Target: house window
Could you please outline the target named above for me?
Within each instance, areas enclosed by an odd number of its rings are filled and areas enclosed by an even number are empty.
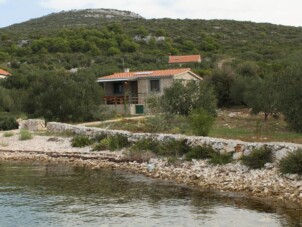
[[[153,92],[160,92],[160,80],[150,80],[150,91]]]
[[[123,82],[117,82],[113,83],[113,90],[114,94],[122,94],[124,89],[124,85]]]

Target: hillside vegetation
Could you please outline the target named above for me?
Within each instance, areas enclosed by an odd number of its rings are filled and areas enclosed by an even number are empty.
[[[5,68],[11,68],[13,72],[24,64],[48,70],[57,69],[68,70],[72,68],[80,68],[96,75],[102,75],[112,71],[121,71],[124,66],[133,69],[167,68],[167,57],[169,53],[174,55],[181,54],[201,54],[206,60],[200,65],[189,65],[194,68],[203,69],[201,73],[209,74],[218,61],[225,59],[233,59],[234,63],[249,61],[255,62],[260,69],[260,74],[268,70],[277,71],[284,68],[282,61],[294,53],[302,51],[302,28],[244,22],[220,20],[203,20],[143,19],[138,15],[130,12],[107,10],[81,10],[64,12],[53,14],[8,27],[0,30],[0,65]],[[148,41],[143,41],[145,37],[150,35]],[[164,36],[164,39],[157,39]]]
[[[209,90],[214,93],[216,99],[212,103],[221,107],[242,106],[250,108],[253,114],[264,112],[265,120],[270,116],[278,117],[281,112],[292,129],[301,132],[302,126],[301,83],[302,68],[300,64],[302,53],[302,28],[268,24],[225,20],[213,20],[145,19],[139,15],[128,11],[108,10],[92,10],[91,9],[56,13],[5,28],[0,29],[0,67],[11,72],[14,76],[3,82],[0,87],[0,110],[8,112],[24,112],[36,117],[41,116],[53,120],[76,121],[96,119],[95,114],[103,110],[96,110],[100,102],[102,92],[95,87],[90,88],[89,84],[97,77],[110,74],[128,68],[132,71],[171,68],[180,65],[168,65],[168,55],[202,54],[203,62],[183,65],[182,67],[191,67],[194,72],[204,77]],[[67,105],[61,105],[60,111],[55,111],[61,100],[48,104],[59,91]],[[81,111],[76,111],[72,106],[78,102],[82,98]],[[70,93],[56,88],[61,84]],[[187,110],[186,116],[190,114],[196,103]],[[204,113],[199,109],[194,116],[199,119],[198,113]],[[88,106],[83,100],[91,100]],[[81,94],[75,95],[79,89]],[[206,113],[202,118],[207,119]],[[91,109],[89,113],[84,110]],[[52,89],[46,89],[49,85]]]

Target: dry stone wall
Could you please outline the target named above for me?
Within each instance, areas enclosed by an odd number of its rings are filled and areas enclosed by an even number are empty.
[[[263,143],[251,142],[245,142],[238,140],[233,140],[216,138],[208,137],[167,134],[141,133],[134,133],[126,131],[120,130],[111,130],[96,128],[73,125],[61,123],[53,122],[49,122],[47,125],[47,130],[53,132],[64,132],[68,131],[73,133],[77,135],[85,135],[90,137],[94,137],[101,134],[111,135],[120,134],[127,136],[129,141],[134,142],[140,139],[147,138],[151,138],[155,140],[161,141],[168,140],[179,140],[186,139],[188,145],[192,146],[205,145],[211,146],[215,151],[222,153],[233,153],[233,159],[240,159],[244,155],[248,155],[254,148],[258,148],[266,146],[272,149],[274,156],[275,160],[278,161],[284,157],[289,153],[301,148],[302,150],[302,144],[287,143],[277,142]]]

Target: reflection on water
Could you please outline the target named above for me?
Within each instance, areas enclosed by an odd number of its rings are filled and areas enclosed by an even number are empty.
[[[0,167],[0,226],[72,226],[76,225],[85,226],[258,226],[302,226],[302,209],[295,207],[286,207],[270,202],[252,199],[232,194],[220,194],[212,192],[202,192],[168,182],[147,178],[141,175],[136,175],[117,171],[105,170],[94,171],[87,169],[55,164],[8,162],[1,162]]]

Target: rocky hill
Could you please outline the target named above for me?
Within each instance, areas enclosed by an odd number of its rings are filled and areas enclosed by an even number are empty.
[[[137,70],[159,69],[176,66],[167,65],[169,55],[202,54],[204,61],[200,64],[187,66],[202,74],[210,75],[216,67],[227,59],[232,59],[229,63],[235,68],[242,63],[250,63],[255,66],[253,70],[262,76],[270,72],[278,72],[284,68],[292,55],[302,54],[302,28],[264,23],[242,22],[230,20],[195,20],[187,19],[183,20],[166,18],[162,19],[145,19],[136,13],[111,9],[87,9],[83,10],[64,11],[52,14],[0,29],[0,67],[14,73],[19,70],[29,72],[28,67],[32,70],[60,71],[68,71],[78,69],[86,74],[93,74],[97,76],[104,75],[121,70],[125,67]]]
[[[54,13],[41,17],[37,18],[21,23],[13,25],[8,27],[8,29],[13,30],[28,30],[62,28],[96,26],[103,24],[109,21],[120,21],[124,20],[145,19],[138,14],[128,11],[124,11],[113,9],[86,9],[84,10],[80,10],[62,11],[58,13]]]

